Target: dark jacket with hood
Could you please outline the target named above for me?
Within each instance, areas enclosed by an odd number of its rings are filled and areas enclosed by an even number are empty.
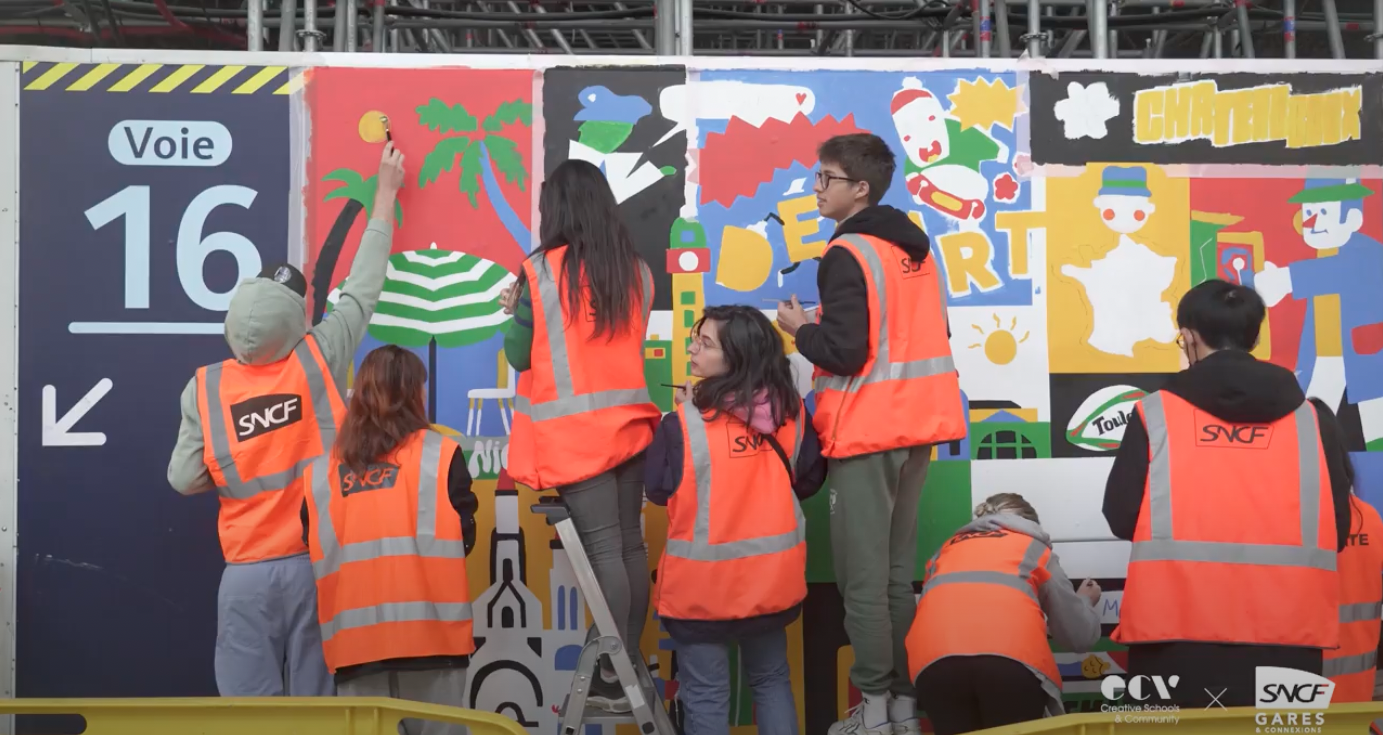
[[[1254,705],[1253,683],[1255,666],[1279,666],[1321,673],[1322,652],[1318,649],[1280,646],[1261,646],[1188,642],[1133,644],[1128,655],[1130,673],[1183,677],[1177,693],[1194,698],[1187,703],[1210,702],[1203,690],[1208,687],[1216,693],[1227,687],[1227,692],[1219,701],[1227,706]],[[1215,352],[1168,380],[1163,389],[1220,419],[1233,423],[1267,423],[1287,417],[1307,400],[1293,372],[1240,351],[1227,350]],[[1130,416],[1108,479],[1102,510],[1114,536],[1131,542],[1143,500],[1149,465],[1147,430],[1137,412]],[[1338,550],[1345,548],[1351,520],[1348,459],[1339,425],[1331,409],[1313,398],[1329,475],[1337,528]],[[1214,492],[1216,488],[1204,487],[1192,491]]]
[[[817,278],[821,306],[821,323],[810,323],[800,328],[795,337],[796,349],[814,365],[835,375],[847,376],[861,373],[868,358],[870,296],[864,274],[858,261],[845,248],[830,249],[820,260]],[[902,211],[889,206],[877,205],[861,211],[839,224],[831,240],[850,233],[871,236],[890,242],[906,252],[912,261],[921,262],[930,255],[929,237]]]

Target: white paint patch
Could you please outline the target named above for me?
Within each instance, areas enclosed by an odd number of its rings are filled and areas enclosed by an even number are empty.
[[[1036,510],[1044,528],[1054,542],[1072,542],[1115,541],[1101,510],[1106,482],[1113,461],[1112,457],[1085,457],[977,461],[971,463],[972,481],[972,505],[977,505],[991,495],[1003,492],[1020,493]]]
[[[1064,136],[1070,140],[1077,140],[1084,137],[1103,140],[1108,134],[1107,122],[1119,114],[1120,106],[1118,99],[1111,94],[1104,82],[1098,82],[1086,87],[1076,82],[1070,82],[1067,88],[1068,96],[1054,105],[1054,116],[1064,124]]]
[[[674,127],[659,140],[655,147],[679,133],[691,127],[693,120],[688,118],[689,110],[694,112],[694,119],[725,120],[735,117],[757,127],[772,118],[788,123],[799,113],[809,115],[814,110],[815,100],[814,92],[808,88],[799,86],[754,84],[735,80],[713,80],[669,87],[660,93],[659,108],[662,116],[675,123]]]

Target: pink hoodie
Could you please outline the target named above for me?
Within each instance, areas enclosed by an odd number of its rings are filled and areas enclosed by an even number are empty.
[[[772,408],[769,402],[766,390],[760,390],[755,397],[755,402],[751,418],[748,411],[741,407],[732,408],[731,413],[747,423],[752,428],[761,433],[766,434],[775,432],[779,427],[774,421]]]

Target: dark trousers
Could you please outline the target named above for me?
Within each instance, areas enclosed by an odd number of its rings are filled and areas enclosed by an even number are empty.
[[[1044,716],[1049,697],[1036,675],[1021,663],[1003,657],[982,655],[948,657],[929,665],[918,675],[915,685],[919,705],[929,718],[935,735],[952,735],[1039,719]]]

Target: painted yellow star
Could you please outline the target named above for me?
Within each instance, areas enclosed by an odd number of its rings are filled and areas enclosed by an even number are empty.
[[[962,80],[958,83],[957,90],[948,96],[952,106],[950,112],[960,123],[962,129],[976,127],[986,130],[994,123],[1012,131],[1015,117],[1026,109],[1021,100],[1022,84],[1010,89],[1002,78],[991,81],[981,79],[974,82]]]

